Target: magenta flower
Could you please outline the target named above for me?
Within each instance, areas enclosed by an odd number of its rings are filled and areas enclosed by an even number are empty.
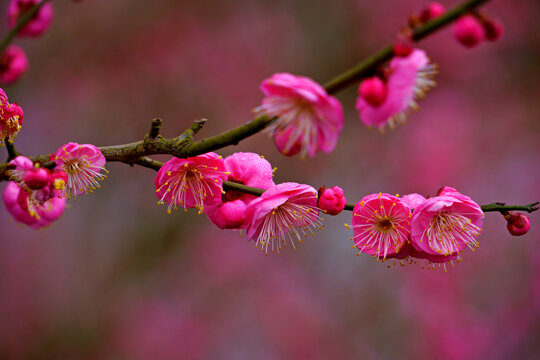
[[[380,258],[385,259],[389,256],[399,252],[406,243],[410,233],[410,224],[411,212],[409,206],[401,201],[399,197],[384,193],[367,195],[359,202],[354,206],[352,221],[352,225],[346,225],[346,227],[353,230],[353,238],[354,244],[360,251]]]
[[[29,66],[25,51],[20,47],[16,45],[9,45],[5,50],[0,56],[0,83],[8,85],[16,82],[27,70]]]
[[[104,156],[96,146],[89,144],[79,144],[70,142],[59,148],[56,153],[52,153],[49,159],[57,164],[57,169],[62,170],[67,174],[66,193],[68,198],[86,193],[87,194],[100,187],[98,181],[103,179],[107,176],[101,173],[102,170],[106,171],[104,167],[106,161]]]
[[[342,129],[344,120],[342,107],[338,100],[328,94],[319,84],[308,78],[285,73],[277,73],[261,83],[261,89],[265,96],[260,107],[255,109],[256,113],[278,118],[267,128],[269,132],[274,135],[274,139],[279,150],[284,154],[290,156],[298,152],[303,157],[308,156],[313,157],[318,151],[331,152],[335,148],[339,134]]]
[[[21,28],[17,34],[18,36],[35,37],[42,35],[51,25],[53,18],[53,7],[50,2],[46,2],[25,26]],[[43,0],[12,0],[8,7],[8,25],[10,29],[13,29],[17,23],[20,17],[33,7],[41,2]]]
[[[424,51],[419,49],[414,49],[407,57],[394,57],[390,63],[387,74],[386,93],[386,97],[381,103],[374,106],[360,95],[357,99],[356,107],[359,112],[360,118],[365,125],[377,127],[380,131],[384,131],[386,124],[392,129],[397,125],[405,123],[409,110],[419,108],[416,101],[424,96],[428,90],[435,86],[433,78],[436,72],[436,66],[430,62]]]
[[[17,222],[21,222],[35,229],[50,225],[51,223],[55,221],[62,215],[65,208],[65,197],[61,197],[61,192],[52,190],[48,187],[45,187],[40,190],[32,191],[18,185],[16,182],[10,181],[6,187],[3,194],[3,199],[7,210]]]
[[[212,152],[205,154],[185,159],[180,159],[175,157],[165,163],[160,169],[155,179],[155,192],[159,200],[158,204],[168,203],[167,213],[171,213],[172,209],[176,210],[178,205],[182,207],[187,211],[187,208],[197,208],[201,215],[206,205],[211,205],[220,201],[222,189],[222,182],[227,179],[227,174],[222,157]]]
[[[478,246],[477,238],[482,232],[483,213],[479,205],[453,188],[445,187],[439,191],[438,196],[428,199],[415,208],[411,221],[411,243],[415,249],[432,255],[455,256],[467,247],[473,249]]]
[[[267,254],[269,249],[272,253],[278,253],[289,244],[296,250],[295,242],[302,243],[302,236],[308,236],[316,228],[321,228],[322,224],[319,218],[317,204],[317,191],[311,186],[289,182],[276,185],[269,188],[259,198],[252,201],[246,208],[247,230],[247,238],[256,242],[255,247],[258,247]]]
[[[14,137],[16,137],[22,126],[24,115],[23,111],[17,104],[13,103],[10,104],[6,94],[4,90],[0,89],[0,145],[4,143],[5,138],[8,138],[8,141],[12,141]]]
[[[254,153],[247,153],[239,152],[231,155],[224,159],[224,165],[228,175],[227,180],[233,182],[265,190],[274,185],[273,178],[273,171],[270,163],[259,155]],[[206,207],[204,212],[213,223],[222,229],[241,229],[247,226],[246,222],[245,211],[248,204],[257,197],[253,195],[231,190],[227,190],[221,197],[218,197],[219,201]]]

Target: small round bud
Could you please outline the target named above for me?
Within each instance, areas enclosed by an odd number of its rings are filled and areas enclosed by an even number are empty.
[[[369,104],[374,107],[380,106],[385,100],[387,96],[387,89],[386,85],[384,81],[377,77],[373,77],[362,81],[359,87],[358,92],[361,97]]]
[[[499,39],[502,35],[504,31],[504,28],[501,22],[497,20],[492,19],[487,19],[484,23],[483,22],[485,31],[486,37],[486,39],[490,41],[495,41]]]
[[[23,178],[24,183],[32,190],[37,190],[42,188],[48,185],[50,172],[44,168],[35,167],[27,172],[26,173]]]
[[[326,189],[323,187],[319,190],[318,207],[322,210],[331,215],[336,215],[340,213],[344,208],[346,204],[346,199],[343,191],[339,186],[334,186],[334,187]]]
[[[516,236],[524,235],[529,231],[530,227],[530,222],[529,218],[525,215],[521,213],[509,212],[504,216],[507,221],[507,228],[510,234]]]
[[[476,46],[483,41],[486,35],[486,32],[483,25],[479,21],[477,18],[472,15],[465,15],[458,19],[454,25],[454,36],[456,40],[466,47],[471,48]]]
[[[432,2],[425,7],[420,14],[420,21],[423,23],[428,22],[426,21],[432,20],[444,14],[446,10],[444,6],[441,4],[436,2]]]
[[[412,42],[409,38],[399,38],[394,42],[393,47],[393,52],[395,56],[401,57],[405,57],[409,56],[414,49],[414,46]]]

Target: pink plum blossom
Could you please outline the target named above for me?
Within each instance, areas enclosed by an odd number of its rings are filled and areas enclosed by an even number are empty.
[[[102,153],[96,146],[89,144],[80,144],[71,142],[62,146],[54,153],[50,155],[50,160],[57,164],[57,169],[62,170],[67,174],[66,193],[68,198],[86,193],[87,194],[100,187],[98,181],[103,179],[107,176],[101,173],[102,170],[106,171],[104,167],[106,160]]]
[[[8,85],[16,82],[27,70],[29,65],[27,57],[25,51],[20,47],[16,45],[9,45],[0,56],[0,83]]]
[[[289,244],[296,250],[295,242],[302,243],[302,236],[308,236],[309,233],[313,234],[313,230],[322,226],[319,218],[317,204],[317,191],[312,186],[289,182],[276,185],[269,188],[259,198],[252,201],[246,208],[247,230],[247,238],[256,242],[255,247],[258,247],[267,254],[269,249],[272,253],[278,253]]]
[[[0,89],[0,144],[4,143],[5,138],[8,138],[8,141],[12,141],[14,137],[16,137],[22,126],[24,115],[23,111],[18,105],[14,103],[10,103],[6,94],[3,89]]]
[[[426,200],[415,208],[411,221],[411,243],[415,249],[432,255],[455,256],[467,247],[473,249],[478,246],[477,237],[481,234],[484,215],[479,205],[469,197],[462,194],[450,187],[443,187],[439,192],[437,196]]]
[[[346,204],[346,199],[343,190],[337,186],[333,186],[335,187],[325,189],[323,186],[319,191],[318,207],[325,213],[332,215],[336,215],[340,213],[344,208]]]
[[[414,49],[407,57],[394,57],[388,66],[386,86],[387,93],[384,101],[376,106],[373,105],[362,96],[362,88],[359,88],[359,97],[357,98],[356,107],[359,112],[360,118],[365,125],[377,127],[382,132],[387,124],[392,130],[396,125],[405,123],[409,110],[418,108],[417,100],[426,95],[424,94],[436,85],[433,78],[436,72],[436,66],[430,62],[425,52],[419,49]]]
[[[309,78],[285,73],[277,73],[261,83],[261,89],[265,96],[260,106],[254,110],[259,114],[278,118],[270,124],[267,131],[273,134],[278,149],[285,155],[293,155],[298,151],[302,157],[308,156],[313,157],[318,151],[331,152],[335,148],[339,134],[342,129],[344,120],[342,107],[337,99],[327,94],[324,88]]]
[[[51,25],[53,18],[53,7],[50,1],[46,1],[25,26],[22,27],[17,34],[18,36],[33,37],[37,37],[43,34]],[[8,24],[10,29],[13,29],[22,15],[41,2],[43,0],[12,0],[8,7]]]
[[[246,152],[239,152],[231,155],[224,159],[225,168],[228,173],[227,180],[233,182],[265,190],[274,185],[273,178],[273,171],[270,163],[258,154]],[[247,206],[256,196],[232,190],[227,190],[221,197],[221,201],[206,207],[204,212],[212,222],[222,229],[240,229],[246,227],[245,211]]]
[[[458,19],[455,23],[453,28],[454,36],[458,42],[468,48],[472,48],[476,46],[484,40],[486,36],[486,31],[484,27],[478,19],[473,15],[464,15]]]
[[[399,197],[384,193],[380,193],[366,196],[355,205],[353,212],[352,225],[346,225],[346,227],[353,230],[353,237],[350,239],[354,241],[353,249],[355,246],[362,252],[385,259],[389,256],[399,252],[406,243],[410,233],[410,225],[411,211],[408,205],[401,201]]]
[[[58,219],[63,213],[65,206],[65,197],[61,196],[61,192],[52,191],[48,188],[36,191],[30,191],[18,185],[16,182],[10,181],[6,187],[3,194],[3,199],[7,210],[17,222],[21,222],[35,229],[47,226]]]
[[[178,205],[182,207],[187,211],[188,208],[197,208],[200,214],[204,211],[205,205],[209,205],[216,204],[221,199],[222,186],[222,182],[227,179],[228,172],[226,172],[223,158],[215,153],[211,152],[202,155],[180,159],[175,157],[165,163],[160,169],[155,179],[155,192],[160,204],[168,203],[167,213],[171,213],[172,209],[176,210]]]

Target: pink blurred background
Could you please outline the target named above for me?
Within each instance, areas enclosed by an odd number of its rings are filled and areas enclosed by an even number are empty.
[[[37,232],[14,223],[2,206],[0,212],[0,354],[2,359],[325,359],[527,359],[540,357],[540,255],[535,250],[540,234],[540,214],[531,215],[531,232],[519,238],[508,235],[502,215],[487,213],[480,249],[464,254],[464,261],[448,272],[429,271],[413,265],[388,268],[366,255],[357,257],[343,223],[350,222],[350,212],[325,219],[326,228],[294,251],[265,257],[236,232],[219,230],[197,212],[167,214],[153,194],[153,171],[110,162],[110,175],[96,194],[74,201],[61,219],[48,229]],[[325,82],[391,41],[410,13],[418,11],[426,2],[389,0],[381,1],[191,1],[97,0],[81,2],[56,1],[53,28],[41,39],[15,41],[27,50],[31,69],[17,85],[5,89],[11,100],[19,103],[25,111],[25,124],[15,144],[25,154],[51,153],[68,141],[106,146],[140,140],[155,116],[164,119],[163,136],[177,136],[197,117],[210,119],[199,136],[210,136],[251,119],[251,110],[261,102],[260,82],[274,72],[287,71]],[[351,203],[372,192],[433,194],[443,185],[453,186],[482,204],[498,201],[521,204],[540,200],[539,112],[540,74],[540,3],[532,0],[516,2],[494,1],[484,9],[504,22],[507,31],[501,40],[469,51],[455,42],[448,28],[419,44],[439,66],[438,86],[427,96],[405,126],[383,135],[362,126],[354,109],[355,87],[339,94],[346,113],[346,124],[335,152],[306,160],[283,157],[262,133],[220,152],[224,156],[238,150],[262,153],[278,169],[275,180],[342,187]],[[4,19],[8,1],[2,1],[0,19]]]

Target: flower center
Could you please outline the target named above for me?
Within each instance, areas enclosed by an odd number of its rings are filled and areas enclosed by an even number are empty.
[[[384,215],[386,216],[382,216],[377,219],[375,225],[379,231],[388,232],[393,229],[393,223],[391,219],[388,216]]]
[[[83,161],[82,159],[72,159],[64,162],[63,168],[65,172],[69,175],[73,175],[78,173],[88,166],[88,163]]]

